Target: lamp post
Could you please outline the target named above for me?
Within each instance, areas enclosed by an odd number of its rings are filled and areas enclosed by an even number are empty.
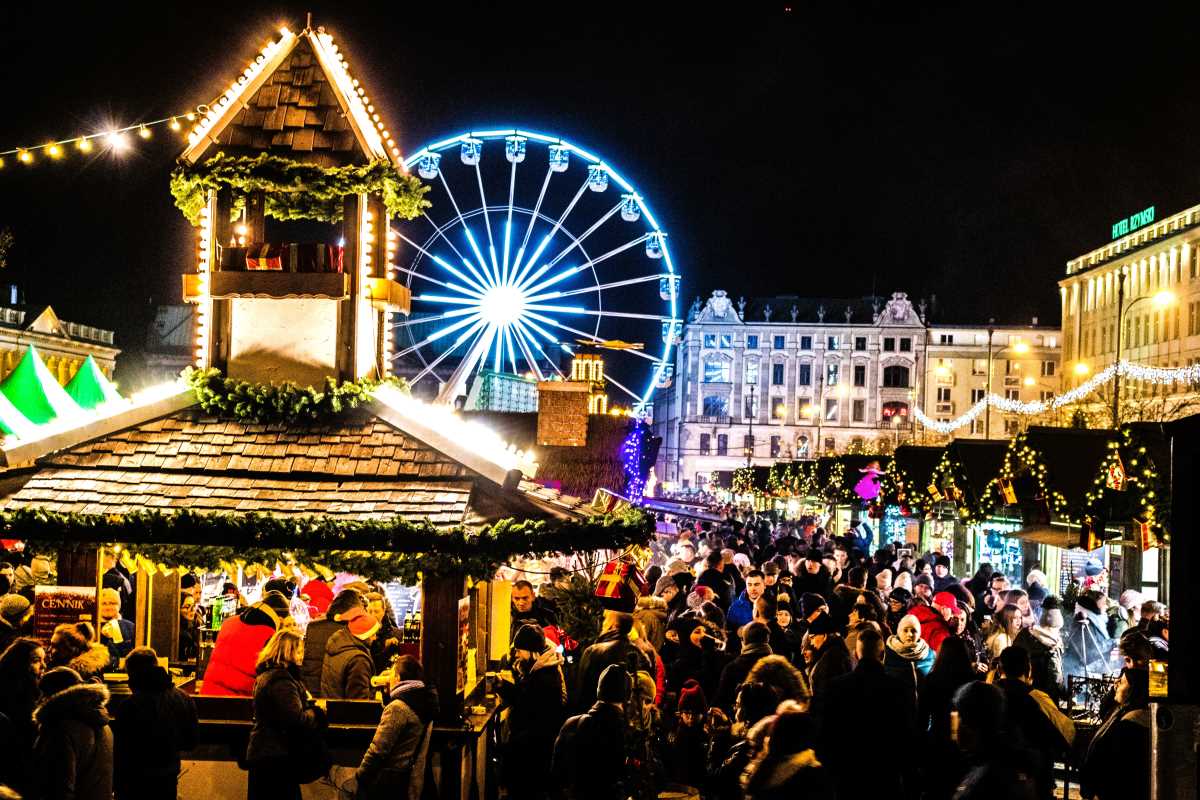
[[[1177,298],[1174,293],[1168,290],[1161,291],[1152,296],[1143,295],[1130,302],[1128,307],[1124,307],[1125,284],[1126,274],[1124,268],[1118,272],[1117,323],[1115,353],[1115,364],[1117,369],[1113,381],[1112,418],[1112,426],[1114,430],[1119,427],[1121,390],[1120,381],[1121,376],[1120,369],[1124,324],[1125,315],[1143,300],[1150,299],[1157,308],[1164,309],[1174,304]]]
[[[988,332],[988,348],[987,385],[985,395],[985,432],[985,439],[990,439],[990,412],[991,404],[989,398],[992,393],[993,359],[994,355],[1010,348],[1002,347],[993,351],[992,341],[995,329],[989,325]],[[1018,354],[1024,354],[1029,352],[1029,345],[1021,340],[1011,345],[1012,351]]]
[[[749,388],[750,396],[750,411],[752,412],[749,416],[749,431],[745,448],[746,462],[747,467],[752,466],[752,460],[754,448],[754,443],[753,426],[754,418],[757,414],[757,409],[754,397],[755,386],[752,383]]]

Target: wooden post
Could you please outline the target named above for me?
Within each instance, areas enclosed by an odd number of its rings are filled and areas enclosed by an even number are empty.
[[[445,577],[427,577],[422,582],[422,600],[421,659],[427,681],[437,687],[441,708],[442,721],[458,724],[462,716],[462,696],[458,693],[457,680],[458,672],[459,602],[464,596],[465,578],[461,575]]]
[[[337,367],[340,380],[354,380],[357,376],[357,359],[356,336],[358,320],[359,298],[362,292],[360,275],[362,246],[360,225],[362,216],[366,211],[367,195],[347,195],[343,201],[343,212],[342,235],[345,242],[343,256],[343,270],[350,275],[350,296],[339,303],[338,322]]]
[[[210,324],[209,365],[227,373],[232,325],[232,305],[229,299],[214,299],[212,303],[212,312]],[[230,218],[233,207],[232,189],[224,188],[218,192],[213,227],[213,271],[219,271],[220,263],[218,254],[222,248],[228,247],[234,232],[234,225]]]

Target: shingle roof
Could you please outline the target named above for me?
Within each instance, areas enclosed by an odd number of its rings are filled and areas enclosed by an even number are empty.
[[[303,425],[235,423],[206,415],[197,408],[190,408],[42,458],[41,463],[49,466],[236,472],[291,476],[318,475],[328,478],[417,478],[428,479],[474,477],[466,467],[362,410],[342,413],[335,422]]]
[[[196,473],[114,469],[48,468],[39,471],[3,504],[6,509],[41,508],[48,511],[93,514],[121,514],[139,510],[268,513],[279,516],[318,515],[360,520],[396,516],[416,522],[427,519],[440,526],[463,524],[474,484],[472,480],[434,481],[350,481],[273,478]]]

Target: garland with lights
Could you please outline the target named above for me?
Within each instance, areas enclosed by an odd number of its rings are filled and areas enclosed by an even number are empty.
[[[1005,412],[1026,415],[1036,415],[1081,401],[1105,384],[1109,383],[1119,374],[1124,378],[1161,385],[1180,383],[1200,383],[1200,364],[1171,368],[1146,366],[1122,360],[1119,364],[1107,367],[1079,386],[1053,398],[1048,402],[1038,401],[1024,402],[1012,400],[995,394],[989,394],[955,419],[942,422],[929,417],[920,409],[914,409],[914,416],[923,426],[942,434],[948,434],[969,424],[990,406]]]
[[[87,544],[120,544],[152,562],[174,568],[218,570],[228,563],[293,564],[315,571],[343,571],[378,580],[399,580],[414,584],[422,576],[462,574],[485,581],[512,557],[559,553],[567,555],[647,544],[654,535],[653,518],[631,507],[608,515],[576,521],[515,521],[509,518],[477,531],[465,528],[439,529],[428,521],[412,522],[402,519],[376,520],[343,520],[326,517],[280,517],[258,514],[203,514],[187,511],[165,514],[155,511],[139,511],[121,515],[66,514],[33,508],[0,513],[0,538],[25,539],[36,550],[81,548]]]
[[[199,109],[172,116],[108,130],[101,132],[48,142],[44,144],[33,146],[15,147],[0,151],[0,168],[6,166],[6,156],[15,156],[18,162],[27,165],[35,163],[38,153],[44,153],[50,160],[58,160],[66,156],[72,147],[80,153],[85,155],[94,151],[97,142],[106,145],[111,151],[119,153],[129,146],[127,134],[135,132],[140,138],[147,139],[152,136],[152,128],[161,125],[165,125],[175,132],[181,131],[183,126],[179,119],[195,120]]]
[[[183,374],[184,381],[195,394],[203,411],[216,416],[241,422],[258,424],[275,423],[320,422],[369,402],[373,391],[385,382],[407,391],[407,385],[402,379],[392,378],[382,381],[365,378],[358,381],[339,383],[328,377],[322,390],[289,382],[278,384],[256,384],[224,377],[217,368],[197,369],[189,367]]]
[[[648,471],[643,462],[649,437],[649,428],[643,423],[637,422],[621,444],[620,455],[625,482],[624,493],[635,505],[642,505]]]
[[[358,194],[381,195],[389,215],[411,220],[431,205],[424,197],[429,188],[416,177],[405,173],[387,161],[379,160],[364,164],[339,167],[323,167],[264,152],[254,156],[232,156],[219,152],[205,162],[194,165],[179,165],[171,174],[170,190],[176,205],[193,225],[197,225],[209,191],[231,188],[241,195],[262,191],[265,195],[265,215],[282,220],[309,219],[333,223],[341,221],[343,210],[342,201],[346,196]]]
[[[731,488],[734,494],[739,495],[753,494],[756,493],[754,482],[754,469],[751,467],[740,467],[735,470],[732,477]]]

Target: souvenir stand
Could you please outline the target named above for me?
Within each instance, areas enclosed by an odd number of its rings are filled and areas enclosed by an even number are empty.
[[[999,571],[1023,573],[1023,560],[1019,544],[1009,545],[1000,533],[1010,531],[1009,520],[986,517],[975,518],[970,511],[976,506],[1003,463],[1008,441],[957,439],[946,446],[926,488],[928,511],[932,518],[926,528],[920,552],[943,551],[951,556],[952,564],[965,567],[959,577],[969,577],[983,561],[988,561]]]
[[[418,648],[428,678],[440,691],[442,717],[432,742],[440,798],[486,796],[487,735],[496,707],[482,677],[508,646],[508,594],[492,591],[491,579],[506,562],[521,556],[621,549],[651,540],[653,520],[631,508],[613,514],[538,483],[537,457],[446,407],[422,404],[390,377],[393,314],[408,314],[409,291],[396,281],[389,218],[419,214],[424,187],[403,171],[398,149],[328,33],[309,27],[298,33],[283,28],[197,122],[171,182],[176,203],[197,229],[194,269],[183,276],[184,300],[196,305],[195,369],[180,381],[98,413],[4,439],[0,480],[0,535],[57,557],[59,584],[96,588],[115,559],[136,573],[135,641],[169,654],[178,643],[181,572],[328,577],[341,573],[419,587],[423,616]],[[244,796],[245,774],[236,768],[252,719],[251,698],[197,696],[202,744],[186,756],[184,796]],[[328,701],[329,738],[339,765],[357,766],[383,708],[373,701]]]

